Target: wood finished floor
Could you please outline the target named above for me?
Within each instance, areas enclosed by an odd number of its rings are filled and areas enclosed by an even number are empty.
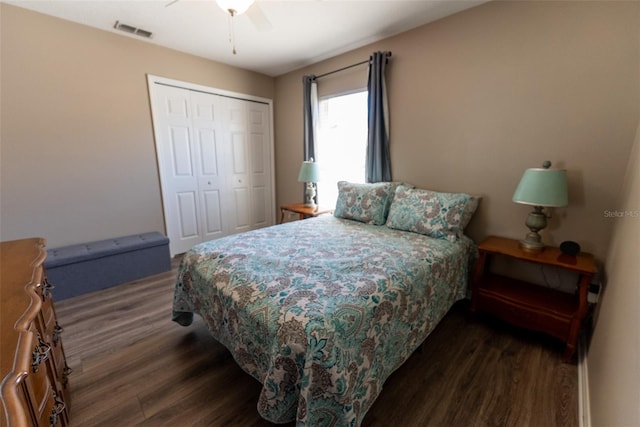
[[[177,260],[174,260],[174,269],[170,272],[55,303],[59,322],[65,329],[63,341],[69,365],[73,370],[71,377],[71,426],[273,426],[259,417],[256,406],[260,390],[259,383],[239,368],[226,349],[212,338],[199,318],[190,327],[184,328],[170,321],[172,296]],[[482,317],[471,323],[466,320],[465,302],[456,305],[416,353],[386,381],[384,389],[364,419],[363,426],[568,426],[578,426],[578,383],[576,365],[561,363],[562,345],[549,338],[510,327],[492,319]]]

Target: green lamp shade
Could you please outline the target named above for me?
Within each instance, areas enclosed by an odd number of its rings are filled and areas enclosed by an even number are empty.
[[[311,161],[304,161],[301,166],[298,177],[298,182],[312,182],[314,183],[319,181],[320,175],[320,169],[318,163]]]
[[[514,202],[529,205],[547,207],[559,207],[568,205],[568,198],[566,170],[539,168],[530,168],[525,171],[516,189],[512,199]]]

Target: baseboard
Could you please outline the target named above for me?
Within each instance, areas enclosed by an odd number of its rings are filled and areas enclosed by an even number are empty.
[[[579,411],[578,415],[580,427],[591,427],[590,412],[589,386],[588,371],[588,364],[586,338],[582,333],[578,347],[578,397]]]

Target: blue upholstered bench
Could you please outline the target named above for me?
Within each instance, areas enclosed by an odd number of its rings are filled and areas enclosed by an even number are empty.
[[[102,289],[167,271],[171,270],[171,261],[169,249],[169,238],[158,232],[151,232],[142,234],[127,236],[58,248],[48,249],[45,264],[48,279],[55,287],[53,294],[56,300],[60,300]]]

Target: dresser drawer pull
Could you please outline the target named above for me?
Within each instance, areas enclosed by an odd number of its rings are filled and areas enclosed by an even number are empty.
[[[43,300],[51,296],[51,290],[55,288],[55,286],[50,283],[46,277],[43,282],[42,291],[42,296]]]
[[[64,388],[65,387],[66,388],[68,384],[68,377],[73,371],[71,368],[66,365],[66,362],[65,365],[63,372],[63,378],[62,383]]]
[[[66,406],[64,402],[54,393],[54,400],[55,402],[51,412],[50,421],[50,426],[53,427],[57,425],[59,416],[65,411]]]
[[[48,359],[51,350],[51,346],[43,341],[38,334],[38,343],[35,347],[32,356],[32,369],[35,374],[38,370],[38,366],[42,363]]]
[[[53,333],[53,343],[56,347],[58,345],[61,333],[64,332],[64,328],[62,327],[56,322]]]

